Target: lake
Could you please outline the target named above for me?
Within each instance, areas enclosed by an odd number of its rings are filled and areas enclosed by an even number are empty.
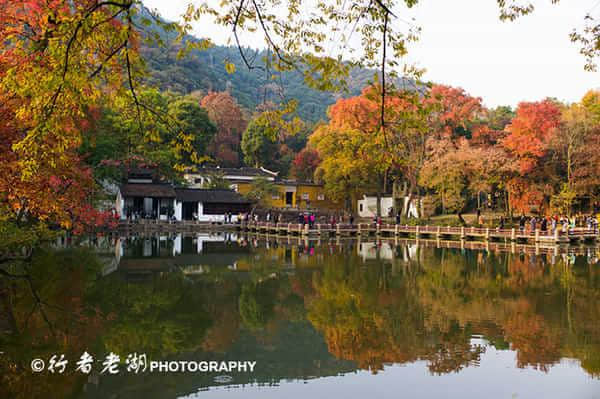
[[[511,245],[475,245],[416,240],[360,241],[354,239],[310,240],[224,233],[220,234],[180,234],[122,237],[97,237],[77,243],[60,241],[38,251],[28,266],[7,268],[12,276],[0,275],[0,398],[325,398],[529,398],[600,399],[600,249],[589,247],[540,248]],[[252,372],[240,368],[247,362],[255,363]]]

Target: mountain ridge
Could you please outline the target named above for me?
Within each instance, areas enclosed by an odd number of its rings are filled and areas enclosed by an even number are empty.
[[[300,72],[294,70],[275,73],[276,80],[272,79],[272,75],[247,68],[236,46],[228,46],[216,45],[204,50],[193,50],[182,58],[176,57],[181,45],[174,44],[175,36],[155,25],[151,29],[158,31],[166,48],[146,43],[141,47],[141,52],[145,59],[149,74],[146,82],[163,90],[168,90],[181,94],[187,94],[200,90],[205,94],[210,91],[229,91],[242,107],[252,111],[260,104],[268,101],[278,103],[294,99],[298,101],[297,113],[303,120],[314,123],[327,118],[326,112],[328,107],[340,98],[358,95],[364,87],[373,81],[378,71],[365,68],[353,68],[347,78],[347,90],[334,92],[320,91],[309,87]],[[263,58],[267,55],[266,50],[259,50],[253,56],[257,66],[264,66]],[[231,73],[226,72],[225,61],[235,64],[235,72]],[[414,85],[413,80],[399,77],[397,84]],[[197,41],[202,40],[188,34],[183,41]]]

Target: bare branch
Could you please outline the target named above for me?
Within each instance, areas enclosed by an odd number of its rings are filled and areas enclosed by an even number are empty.
[[[265,24],[261,13],[259,8],[255,0],[251,0],[253,4],[256,11],[257,17],[261,25],[267,39],[270,44],[274,50],[278,58],[278,59],[282,61],[290,66],[295,66],[292,62],[283,57],[279,48],[274,42],[271,37]]]
[[[241,46],[237,32],[238,25],[240,16],[244,6],[245,0],[240,0],[240,2],[237,10],[235,19],[233,25],[233,32],[239,52],[246,66],[250,70],[255,69],[263,69],[262,67],[258,67],[252,64],[248,61],[244,52]]]

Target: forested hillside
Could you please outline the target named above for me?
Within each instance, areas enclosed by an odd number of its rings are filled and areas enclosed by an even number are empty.
[[[316,122],[326,117],[326,108],[340,98],[358,95],[364,87],[374,80],[377,71],[366,69],[354,69],[350,74],[346,92],[324,92],[307,87],[300,72],[290,71],[279,74],[273,71],[266,72],[260,69],[264,65],[263,58],[267,56],[267,52],[248,49],[244,49],[257,67],[250,71],[243,62],[237,46],[215,46],[203,51],[193,51],[185,57],[178,59],[177,54],[180,47],[174,40],[174,35],[162,34],[167,48],[145,44],[141,51],[146,61],[149,72],[149,84],[164,90],[169,90],[181,94],[186,94],[199,90],[205,94],[209,91],[229,91],[240,105],[252,111],[260,104],[266,101],[277,103],[294,99],[298,101],[298,116],[308,122]],[[234,73],[228,73],[225,68],[225,61],[233,63],[236,67]],[[188,36],[185,40],[199,40]],[[408,83],[400,80],[399,84]]]

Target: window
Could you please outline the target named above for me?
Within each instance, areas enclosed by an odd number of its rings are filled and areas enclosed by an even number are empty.
[[[195,178],[194,181],[195,184],[203,184],[203,179],[201,178]]]
[[[362,212],[363,212],[363,205],[361,202],[359,205],[359,211]]]
[[[326,200],[325,199],[325,198],[324,194],[319,194],[318,193],[317,200],[322,201]]]
[[[302,193],[301,198],[304,200],[309,200],[309,193]]]

